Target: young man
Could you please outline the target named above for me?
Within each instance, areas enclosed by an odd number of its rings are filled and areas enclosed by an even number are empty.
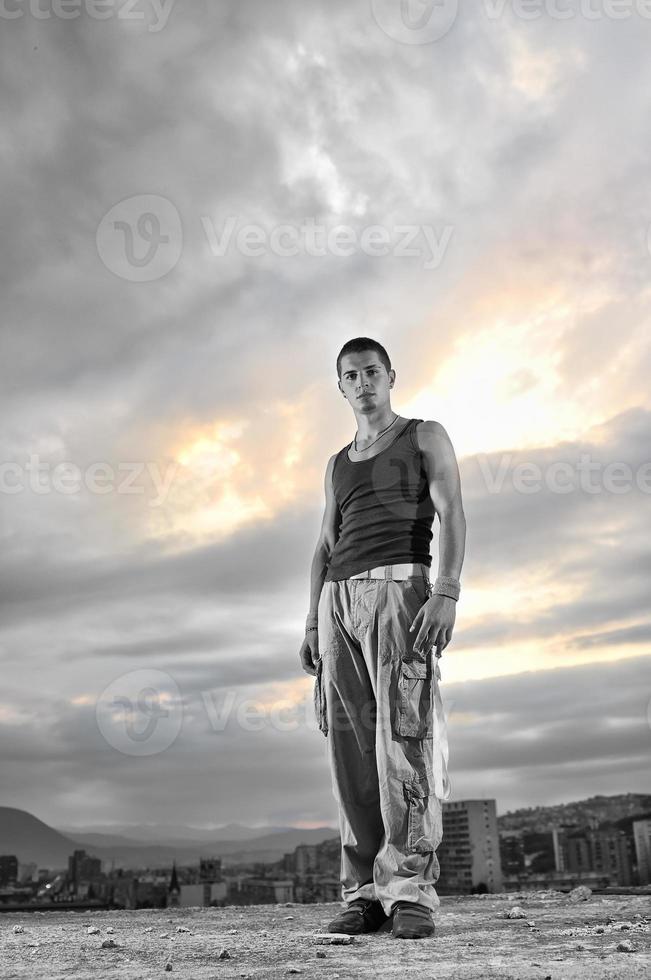
[[[325,477],[325,514],[311,569],[311,602],[300,657],[304,670],[315,676],[315,705],[321,731],[326,735],[334,795],[340,810],[342,896],[347,905],[329,925],[329,931],[353,934],[376,931],[392,916],[392,934],[398,938],[421,938],[435,934],[432,913],[440,903],[434,886],[440,871],[435,851],[442,838],[441,801],[448,791],[444,749],[438,734],[440,707],[438,659],[451,639],[465,547],[465,524],[457,462],[448,434],[439,422],[402,418],[391,409],[390,396],[397,375],[382,344],[364,336],[347,342],[337,356],[338,388],[354,412],[357,428],[354,440],[329,459]],[[432,525],[436,513],[440,522],[438,578],[430,585]]]

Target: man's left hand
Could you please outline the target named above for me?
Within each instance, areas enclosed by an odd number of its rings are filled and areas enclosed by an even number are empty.
[[[440,657],[442,652],[451,640],[456,614],[456,601],[446,596],[434,594],[426,601],[417,614],[410,628],[410,633],[417,632],[414,644],[414,651],[419,654],[426,650],[436,646],[436,656]]]

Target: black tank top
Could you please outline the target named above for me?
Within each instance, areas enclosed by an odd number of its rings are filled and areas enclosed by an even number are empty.
[[[373,457],[358,461],[351,461],[348,456],[349,444],[339,451],[333,464],[333,490],[341,515],[339,535],[326,572],[325,581],[338,580],[380,565],[408,562],[421,562],[431,567],[430,546],[435,509],[430,494],[427,476],[415,436],[415,428],[420,419],[410,419],[392,442]]]

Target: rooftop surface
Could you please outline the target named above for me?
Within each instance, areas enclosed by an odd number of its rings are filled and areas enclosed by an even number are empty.
[[[349,978],[448,980],[495,978],[502,980],[596,980],[618,978],[629,980],[651,976],[651,899],[647,896],[592,895],[578,903],[556,892],[441,898],[435,938],[419,940],[396,940],[388,931],[353,938],[349,945],[330,945],[327,924],[342,906],[338,904],[233,906],[225,908],[204,908],[75,912],[10,912],[0,914],[0,977],[11,978],[84,980],[97,977],[130,980],[165,977],[199,980],[218,978],[276,978],[300,975],[338,980]],[[519,907],[526,918],[506,918],[512,908]]]

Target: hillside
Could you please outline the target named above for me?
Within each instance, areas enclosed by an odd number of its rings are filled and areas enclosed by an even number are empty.
[[[0,807],[0,854],[14,854],[22,862],[36,862],[39,867],[67,868],[68,858],[79,845],[75,840],[62,834],[26,811],[11,807]]]
[[[525,808],[508,812],[498,817],[498,828],[500,832],[515,832],[523,830],[541,832],[563,824],[575,824],[579,826],[610,824],[628,818],[643,817],[651,811],[651,794],[640,794],[628,793],[610,796],[597,796],[584,800],[550,806]]]

